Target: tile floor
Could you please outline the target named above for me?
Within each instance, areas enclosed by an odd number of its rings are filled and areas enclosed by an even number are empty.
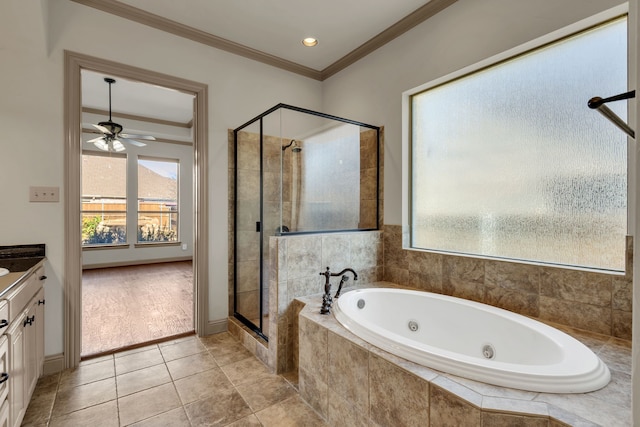
[[[267,367],[250,353],[229,332],[202,338],[192,336],[85,361],[77,368],[40,378],[23,422],[22,426],[89,426],[93,427],[114,426],[270,426],[326,426],[324,422],[299,396],[295,388],[281,376],[270,374]]]

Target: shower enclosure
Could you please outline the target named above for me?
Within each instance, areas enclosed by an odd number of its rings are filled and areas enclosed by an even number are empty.
[[[379,127],[284,104],[279,104],[233,130],[234,170],[234,210],[233,311],[235,317],[268,341],[269,237],[302,234],[379,229]]]

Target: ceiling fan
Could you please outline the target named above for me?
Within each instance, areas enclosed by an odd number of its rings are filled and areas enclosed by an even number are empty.
[[[119,124],[112,121],[111,94],[111,85],[115,83],[115,79],[107,77],[103,80],[109,84],[109,120],[100,122],[92,125],[104,135],[86,142],[93,143],[99,149],[103,151],[113,151],[120,152],[125,150],[124,142],[140,147],[146,144],[135,139],[150,140],[155,140],[154,136],[122,133],[123,127]]]

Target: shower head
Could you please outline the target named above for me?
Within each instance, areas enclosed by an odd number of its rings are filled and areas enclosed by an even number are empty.
[[[297,153],[301,152],[302,150],[302,148],[298,146],[298,145],[297,141],[292,139],[288,145],[284,146],[282,146],[282,151],[284,152],[287,148],[292,147],[292,152]]]

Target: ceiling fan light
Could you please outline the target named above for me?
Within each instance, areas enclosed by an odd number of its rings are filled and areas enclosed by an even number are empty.
[[[112,143],[114,151],[119,152],[125,151],[125,147],[124,146],[119,140],[115,139]]]
[[[97,148],[103,151],[109,151],[109,146],[107,142],[103,139],[100,139],[96,141],[95,140],[94,144]]]

